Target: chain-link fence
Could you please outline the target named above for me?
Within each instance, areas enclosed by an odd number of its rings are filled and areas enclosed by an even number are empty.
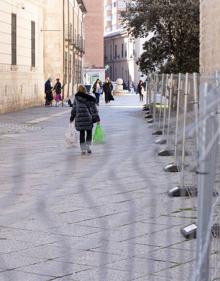
[[[169,190],[168,194],[171,196],[187,196],[187,202],[182,199],[181,208],[187,210],[187,214],[192,218],[192,223],[180,229],[185,238],[197,238],[196,256],[192,251],[192,259],[196,261],[195,267],[192,271],[192,281],[209,281],[220,280],[220,232],[219,221],[220,217],[219,188],[220,175],[219,146],[219,134],[220,130],[219,115],[219,76],[215,75],[207,77],[201,77],[197,74],[184,74],[172,75],[174,74],[151,75],[148,87],[149,105],[153,118],[154,135],[162,134],[162,138],[155,140],[157,144],[166,144],[158,154],[160,156],[169,156],[174,159],[164,167],[165,172],[175,172],[179,175],[170,175],[177,178],[177,185]],[[165,97],[166,102],[162,102],[163,97]],[[161,126],[161,120],[163,120],[163,126]]]

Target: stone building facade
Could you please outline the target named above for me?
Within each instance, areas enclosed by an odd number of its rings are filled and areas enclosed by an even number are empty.
[[[0,7],[0,89],[1,93],[0,106],[0,113],[18,110],[25,108],[44,104],[44,82],[50,76],[55,80],[58,76],[65,84],[63,95],[65,97],[71,94],[76,86],[83,81],[82,73],[84,50],[84,17],[86,10],[83,0],[0,0]]]
[[[144,39],[136,39],[132,38],[124,31],[118,31],[112,32],[105,35],[105,63],[108,67],[106,71],[106,75],[110,77],[114,82],[119,78],[123,79],[123,80],[128,86],[132,81],[136,86],[140,78],[141,74],[138,69],[136,62],[138,58],[142,52],[142,44],[144,43]]]
[[[44,25],[43,31],[44,35],[44,67],[45,79],[51,76],[53,80],[60,78],[62,84],[64,84],[63,95],[64,98],[72,95],[76,90],[78,84],[82,83],[83,77],[82,78],[83,60],[85,49],[84,26],[84,16],[86,13],[86,9],[83,0],[45,0]]]
[[[43,23],[43,0],[11,1],[1,0],[0,5],[0,80],[0,90],[1,94],[0,103],[0,113],[22,109],[23,108],[40,104],[44,101],[43,86],[44,77],[43,68],[43,34],[41,30]]]
[[[200,72],[209,74],[216,71],[220,71],[220,35],[219,37],[220,31],[220,4],[219,0],[214,0],[210,1],[206,0],[200,0]]]

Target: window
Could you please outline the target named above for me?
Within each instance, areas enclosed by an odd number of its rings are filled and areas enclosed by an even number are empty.
[[[117,56],[117,45],[115,45],[114,57],[116,60]]]
[[[113,3],[113,7],[116,7],[117,5],[116,1],[114,2]]]
[[[70,85],[71,82],[71,80],[72,76],[71,78],[72,72],[72,58],[71,54],[69,54],[68,67],[68,82]]]
[[[127,59],[127,43],[125,43],[125,56]]]
[[[118,3],[118,8],[119,10],[124,9],[126,9],[126,2],[122,0],[119,0]]]
[[[112,60],[112,45],[110,45],[110,60]]]
[[[66,84],[67,80],[68,65],[68,54],[66,51],[64,54],[64,75],[63,84]]]
[[[124,55],[124,44],[122,42],[121,49],[121,56],[123,59]]]
[[[35,22],[33,21],[31,21],[31,66],[34,67],[35,67],[36,61],[36,53],[35,38]]]
[[[17,63],[17,37],[16,39],[17,35],[17,25],[16,27],[17,21],[16,14],[13,14],[12,12],[11,17],[11,63],[12,65],[16,65]]]

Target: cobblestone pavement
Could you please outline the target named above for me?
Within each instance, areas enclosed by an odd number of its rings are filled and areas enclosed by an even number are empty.
[[[152,129],[146,124],[137,95],[118,96],[111,105],[100,105],[101,120],[107,136],[107,144],[92,146],[93,154],[81,156],[78,148],[66,148],[64,138],[65,131],[68,125],[70,111],[68,107],[39,108],[29,109],[19,112],[2,115],[0,124],[0,181],[1,185],[0,208],[0,281],[47,281],[51,280],[70,281],[126,281],[130,280],[147,281],[189,280],[192,274],[196,240],[186,241],[180,232],[180,227],[195,221],[195,212],[192,207],[194,203],[193,199],[171,198],[167,197],[167,190],[178,182],[178,176],[164,173],[162,167],[170,161],[167,157],[159,158],[156,154],[158,148],[153,143]]]

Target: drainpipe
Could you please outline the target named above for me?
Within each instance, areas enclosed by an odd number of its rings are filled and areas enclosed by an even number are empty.
[[[67,60],[67,70],[68,68],[67,75],[67,81],[68,85],[67,92],[67,97],[69,97],[70,84],[70,80],[69,78],[71,77],[70,72],[70,27],[69,29],[70,23],[70,17],[69,4],[69,0],[67,1],[68,9],[67,8],[68,16],[68,30],[67,28],[68,32],[68,45]]]
[[[64,92],[65,83],[66,83],[65,79],[66,81],[65,76],[65,0],[63,0],[63,81],[62,96],[62,105],[63,107],[64,94],[65,90]]]
[[[115,60],[114,62],[115,58],[115,44],[114,43],[115,41],[113,37],[113,45],[112,52],[113,52],[112,56],[113,60],[112,59],[113,70],[112,74],[114,75],[112,75],[114,80],[115,82]],[[110,79],[112,79],[111,77]]]
[[[72,57],[73,55],[72,62],[72,94],[74,93],[75,79],[75,12],[74,8],[75,9],[73,5],[73,11],[72,9],[73,15],[73,35],[72,33],[73,39],[73,46]]]

